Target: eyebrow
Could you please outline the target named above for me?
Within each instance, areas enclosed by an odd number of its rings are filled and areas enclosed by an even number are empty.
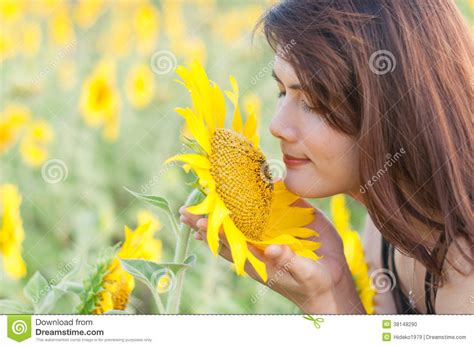
[[[302,90],[302,88],[301,84],[297,83],[298,84],[293,84],[288,87],[289,89],[298,90]],[[272,77],[278,82],[282,84],[284,84],[283,83],[276,74],[273,68],[272,71]]]

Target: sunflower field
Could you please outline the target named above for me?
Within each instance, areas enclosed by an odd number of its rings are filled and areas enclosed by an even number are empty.
[[[232,313],[299,313],[296,305],[247,276],[242,269],[245,255],[233,265],[214,255],[216,251],[199,242],[180,240],[181,233],[192,233],[180,224],[178,210],[187,201],[197,204],[195,211],[205,214],[220,203],[209,194],[205,201],[199,188],[209,187],[206,155],[189,160],[197,142],[203,149],[208,145],[190,109],[197,94],[205,93],[223,119],[235,117],[232,126],[251,142],[259,143],[272,171],[282,171],[278,141],[268,131],[278,91],[271,75],[274,55],[261,34],[251,35],[259,16],[275,1],[267,0],[118,0],[0,0],[0,313]],[[347,252],[352,255],[353,270],[364,304],[370,301],[369,279],[363,276],[364,263],[357,256],[366,213],[355,201],[337,197],[311,201],[332,219],[342,236],[356,246]],[[461,11],[474,23],[474,2],[469,0],[458,0]],[[293,249],[304,256],[314,245],[309,243]],[[265,271],[255,261],[255,269],[264,277]],[[306,220],[295,211],[295,220]],[[269,208],[262,205],[256,213]]]

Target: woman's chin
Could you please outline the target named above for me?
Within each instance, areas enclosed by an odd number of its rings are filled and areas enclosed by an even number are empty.
[[[330,189],[331,185],[332,184],[328,184],[327,180],[324,180],[316,175],[312,174],[304,174],[300,172],[293,172],[289,169],[284,179],[285,186],[290,192],[299,196],[303,198],[323,198],[337,194],[340,192],[336,189]]]
[[[293,173],[292,170],[288,170],[284,181],[286,188],[292,193],[304,198],[313,198],[312,193],[315,187],[313,186],[316,180],[303,177],[300,173]]]

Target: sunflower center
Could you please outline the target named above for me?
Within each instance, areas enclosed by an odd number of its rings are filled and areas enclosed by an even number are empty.
[[[268,222],[273,194],[273,187],[271,175],[262,152],[242,135],[232,130],[219,128],[215,130],[211,143],[212,150],[209,157],[211,165],[210,172],[216,183],[216,189],[219,196],[223,201],[230,212],[230,216],[238,229],[250,239],[259,240]]]

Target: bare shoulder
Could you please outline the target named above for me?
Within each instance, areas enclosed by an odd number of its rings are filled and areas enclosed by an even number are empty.
[[[447,259],[444,266],[446,276],[446,280],[443,286],[438,289],[436,304],[436,312],[442,314],[461,314],[463,313],[474,314],[474,266],[463,255],[459,247],[452,244],[447,254]],[[464,252],[472,257],[473,253],[472,245],[470,245],[464,240],[458,238],[460,247]]]
[[[369,273],[375,280],[377,276],[387,276],[382,264],[381,246],[382,242],[381,234],[374,224],[369,215],[367,214],[364,231],[363,240],[365,255],[369,269]],[[396,307],[392,295],[392,291],[378,291],[374,297],[375,311],[378,314],[392,314],[396,313]]]

